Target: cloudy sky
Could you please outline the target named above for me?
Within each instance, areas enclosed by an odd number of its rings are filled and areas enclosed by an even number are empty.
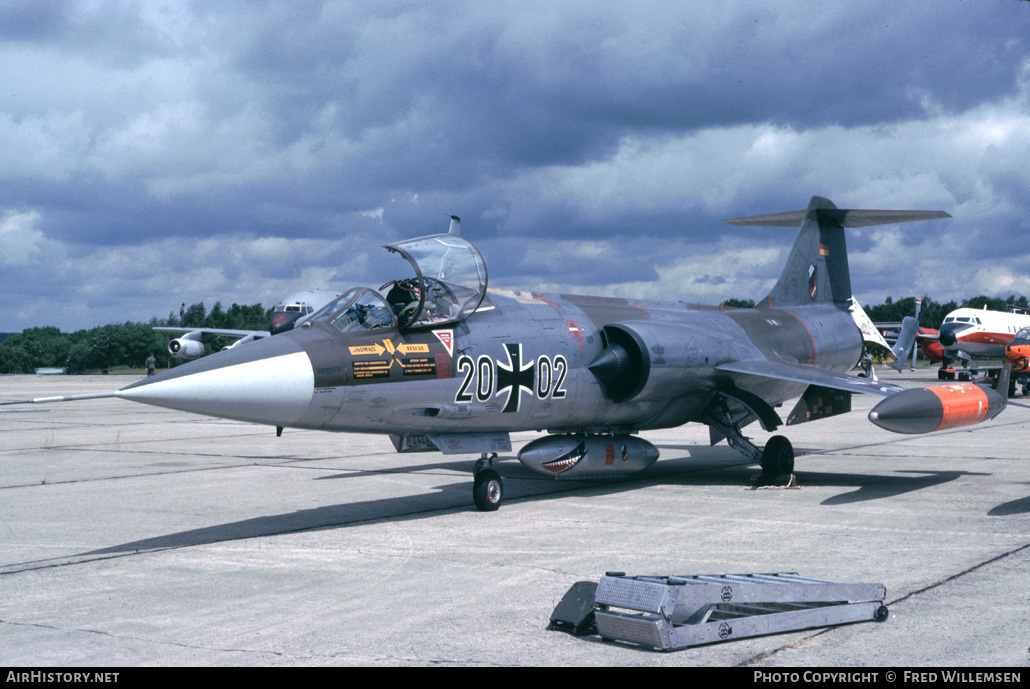
[[[447,213],[462,215],[464,233],[486,256],[491,286],[674,299],[703,303],[764,295],[778,275],[794,232],[777,228],[734,228],[721,219],[804,208],[815,193],[844,207],[946,210],[954,220],[853,231],[849,236],[853,286],[861,302],[926,294],[938,299],[1030,293],[1030,3],[1007,0],[565,2],[121,0],[4,0],[0,13],[0,332],[53,324],[66,331],[178,312],[179,303],[273,304],[293,290],[379,284],[408,272],[379,246],[389,241],[447,230]]]

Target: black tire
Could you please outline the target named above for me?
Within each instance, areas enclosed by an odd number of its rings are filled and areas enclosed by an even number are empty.
[[[497,511],[503,499],[503,481],[498,473],[490,468],[479,472],[474,479],[473,493],[474,503],[479,511]]]
[[[770,480],[782,475],[791,475],[794,470],[794,453],[790,440],[783,436],[772,436],[766,445],[762,455],[761,464],[764,476]]]
[[[887,620],[889,615],[888,607],[881,605],[876,610],[874,619],[878,622],[883,622]]]

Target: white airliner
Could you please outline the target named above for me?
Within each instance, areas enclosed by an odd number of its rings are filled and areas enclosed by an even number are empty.
[[[952,360],[958,359],[967,360],[972,357],[992,357],[1001,358],[1005,356],[1005,346],[1012,341],[1019,329],[1030,326],[1030,314],[988,310],[984,309],[960,308],[949,313],[945,318],[939,330],[939,341],[947,357]]]
[[[274,307],[268,331],[233,330],[208,328],[173,327],[154,327],[154,331],[184,333],[184,336],[169,341],[168,352],[174,357],[187,360],[201,356],[205,351],[205,343],[218,336],[241,338],[227,348],[234,347],[287,331],[329,302],[341,295],[341,293],[319,290],[308,290],[289,295]]]

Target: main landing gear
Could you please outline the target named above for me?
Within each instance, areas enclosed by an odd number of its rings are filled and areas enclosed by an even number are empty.
[[[491,468],[493,459],[497,457],[496,453],[483,453],[476,463],[474,469],[473,500],[478,510],[483,511],[497,511],[503,499],[503,481],[498,472]]]
[[[738,427],[710,414],[705,421],[711,428],[727,440],[729,445],[757,464],[762,467],[762,479],[767,484],[778,483],[789,480],[794,470],[795,457],[792,445],[788,438],[780,435],[772,436],[762,450],[753,444],[748,438],[742,435]]]
[[[778,435],[770,438],[762,452],[760,462],[763,472],[763,477],[768,481],[772,481],[781,476],[789,476],[793,474],[795,457],[792,445],[786,437]]]

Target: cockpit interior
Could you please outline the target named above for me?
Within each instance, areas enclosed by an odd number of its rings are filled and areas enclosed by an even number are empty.
[[[389,244],[385,248],[404,257],[410,265],[407,276],[391,280],[376,289],[365,287],[351,288],[310,317],[310,322],[326,322],[342,332],[387,328],[403,330],[444,325],[462,321],[474,313],[482,303],[487,287],[486,268],[480,253],[470,242],[455,234],[441,234]]]

